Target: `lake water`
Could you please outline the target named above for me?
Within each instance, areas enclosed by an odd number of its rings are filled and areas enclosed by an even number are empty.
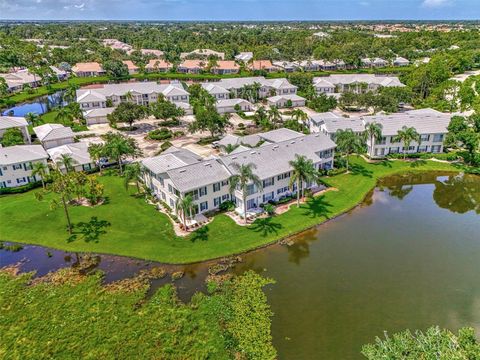
[[[57,107],[65,105],[62,100],[63,90],[62,91],[58,91],[53,94],[46,96],[39,97],[32,101],[23,103],[10,108],[5,109],[2,111],[2,115],[5,116],[13,113],[13,116],[17,116],[21,117],[25,115],[30,112],[36,113],[39,115],[46,113]]]
[[[294,238],[294,244],[289,247],[277,245],[242,255],[244,261],[233,269],[237,275],[251,268],[277,281],[266,289],[269,302],[275,314],[272,328],[275,346],[279,353],[279,359],[361,359],[361,345],[372,341],[386,330],[390,333],[406,329],[424,329],[435,324],[455,330],[463,326],[473,326],[480,335],[480,176],[428,174],[390,177],[372,192],[363,204],[349,213]],[[0,252],[1,264],[13,263],[23,259],[25,270],[38,269],[41,274],[65,265],[64,252],[54,252],[49,259],[44,248],[30,246],[17,253]],[[153,263],[114,256],[103,256],[100,266],[107,274],[107,282],[130,275],[142,268],[157,265]],[[187,274],[178,284],[181,299],[187,300],[193,292],[203,289],[203,283],[209,264],[169,267],[170,271],[183,270]],[[164,279],[153,284],[157,287],[170,280]]]

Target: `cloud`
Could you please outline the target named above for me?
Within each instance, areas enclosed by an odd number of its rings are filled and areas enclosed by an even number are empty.
[[[437,7],[441,7],[449,5],[454,1],[451,0],[423,0],[422,6],[425,7],[433,8]]]

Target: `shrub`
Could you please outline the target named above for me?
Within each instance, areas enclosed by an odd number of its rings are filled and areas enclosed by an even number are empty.
[[[170,216],[172,220],[176,223],[179,223],[180,221],[178,217],[179,216],[174,215],[176,214],[171,214]]]
[[[170,139],[174,136],[173,135],[172,131],[167,128],[163,127],[164,128],[157,129],[149,132],[147,136],[148,139],[153,140],[160,140],[158,141]]]
[[[215,141],[217,141],[221,139],[217,136],[213,136],[215,137],[207,137],[200,139],[197,143],[197,144],[202,145],[207,145],[213,143]]]
[[[234,205],[233,201],[228,200],[220,204],[219,209],[221,211],[233,211],[235,208],[235,203]]]
[[[174,138],[181,137],[185,135],[185,132],[181,131],[175,131],[173,134],[173,136]]]
[[[15,194],[22,193],[26,192],[35,188],[41,187],[42,185],[40,181],[36,182],[32,182],[22,186],[9,188],[0,188],[0,195],[9,194]]]
[[[346,168],[335,168],[327,171],[327,176],[333,176],[341,174],[346,172],[347,171]]]
[[[264,209],[269,216],[271,216],[275,214],[275,209],[274,205],[273,205],[269,203],[264,206]]]
[[[162,127],[172,127],[179,126],[180,122],[178,119],[173,119],[171,120],[167,120],[159,122],[158,125]]]

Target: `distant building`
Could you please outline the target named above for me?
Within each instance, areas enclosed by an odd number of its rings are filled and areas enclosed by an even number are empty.
[[[315,88],[317,93],[324,93],[328,94],[337,93],[341,93],[349,91],[357,93],[368,91],[376,91],[381,87],[404,87],[405,85],[401,83],[398,78],[399,77],[369,74],[335,74],[323,77],[315,77],[313,80],[313,85]]]
[[[150,55],[155,56],[158,58],[162,57],[164,56],[164,52],[160,50],[152,49],[141,49],[140,51],[142,55]]]
[[[208,61],[202,60],[185,60],[177,66],[177,71],[181,73],[186,73],[197,74],[199,73],[206,68],[207,62]]]
[[[72,68],[72,72],[78,77],[92,77],[104,75],[106,74],[101,65],[97,62],[86,62],[84,63],[79,63],[75,64]]]
[[[131,60],[125,60],[121,62],[126,65],[128,69],[129,74],[131,75],[139,73],[139,67],[134,64]]]
[[[408,66],[410,64],[409,60],[406,59],[402,57],[398,57],[394,59],[393,64],[395,66],[401,67],[406,66]]]
[[[111,101],[113,106],[116,106],[123,102],[127,101],[127,94],[132,98],[128,100],[140,105],[147,105],[151,103],[156,102],[161,93],[167,100],[177,104],[184,103],[189,104],[189,93],[185,90],[180,82],[173,82],[169,84],[159,84],[155,82],[129,82],[131,83],[105,84],[101,87],[90,89],[81,89],[77,90],[77,101],[83,111],[107,107],[107,100]]]
[[[248,65],[248,68],[253,71],[260,71],[273,72],[277,70],[278,70],[272,63],[270,60],[253,60],[251,64]]]
[[[240,68],[240,66],[234,61],[219,60],[216,63],[211,69],[212,73],[221,75],[226,74],[234,74],[239,72]]]
[[[245,112],[252,111],[253,109],[253,104],[246,100],[242,99],[221,99],[223,100],[218,100],[215,105],[217,110],[219,114],[228,113],[233,113],[237,112],[237,108],[241,111]]]
[[[148,64],[145,67],[145,71],[148,72],[166,72],[172,69],[173,65],[170,63],[164,60],[160,59],[151,59],[153,60],[149,60]]]
[[[235,60],[239,62],[243,62],[247,63],[248,62],[252,59],[253,59],[253,52],[242,52],[235,56]]]
[[[278,95],[271,97],[267,97],[267,102],[270,107],[274,106],[278,108],[293,107],[300,107],[305,106],[306,100],[306,99],[298,95],[294,94],[287,94],[285,95]]]
[[[206,59],[210,57],[214,57],[218,58],[222,60],[225,58],[225,53],[221,52],[219,52],[209,49],[196,49],[190,52],[184,52],[180,54],[180,58],[183,59],[194,57],[199,58]]]
[[[17,92],[22,90],[26,84],[32,88],[38,87],[41,83],[41,78],[37,75],[33,74],[27,69],[21,69],[10,73],[0,74],[0,77],[4,78],[6,83],[8,87],[8,92]]]

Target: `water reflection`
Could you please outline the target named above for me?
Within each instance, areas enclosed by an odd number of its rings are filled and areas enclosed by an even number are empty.
[[[435,189],[433,193],[433,198],[438,206],[456,213],[463,214],[469,211],[474,211],[478,214],[480,214],[480,182],[478,177],[471,176],[451,175],[444,181],[435,181]]]
[[[40,97],[31,102],[23,103],[7,109],[2,112],[2,116],[24,116],[30,112],[36,113],[40,115],[48,112],[58,107],[63,106],[67,104],[63,99],[63,95],[64,91],[62,90],[50,95]]]

